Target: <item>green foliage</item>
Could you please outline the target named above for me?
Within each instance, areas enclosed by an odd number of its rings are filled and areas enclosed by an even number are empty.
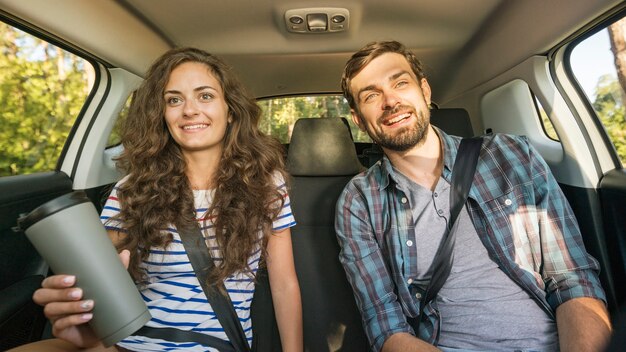
[[[596,97],[593,106],[596,111],[610,138],[613,142],[623,165],[626,165],[626,110],[623,99],[624,93],[617,79],[609,75],[605,75],[600,78],[596,87]]]
[[[118,115],[118,118],[117,118],[107,142],[107,147],[117,146],[115,145],[121,144],[121,127],[124,121],[128,115],[133,95],[128,97],[124,106]]]
[[[366,133],[362,131],[352,123],[350,115],[350,109],[347,103],[343,97],[339,95],[320,95],[318,96],[312,96],[292,97],[268,99],[259,101],[263,113],[260,124],[260,129],[264,132],[275,137],[283,143],[288,143],[290,139],[291,131],[296,120],[303,118],[339,118],[343,117],[347,119],[349,123],[353,137],[355,141],[371,141]]]
[[[84,67],[85,61],[45,42],[0,22],[0,25],[0,96],[0,176],[23,174],[50,170],[54,169],[70,130],[88,94],[87,83]]]

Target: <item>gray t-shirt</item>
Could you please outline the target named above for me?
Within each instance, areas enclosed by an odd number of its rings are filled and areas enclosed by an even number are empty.
[[[558,338],[555,321],[520,287],[506,275],[490,257],[486,249],[480,240],[465,206],[459,215],[459,224],[456,236],[453,266],[449,277],[437,296],[436,301],[441,317],[441,331],[438,345],[468,350],[513,351],[519,350],[546,351],[558,351]],[[450,184],[444,179],[440,179],[433,192],[419,185],[395,170],[399,188],[407,194],[416,224],[417,268],[418,273],[417,282],[425,286],[432,275],[431,265],[442,238],[450,212],[449,201]]]

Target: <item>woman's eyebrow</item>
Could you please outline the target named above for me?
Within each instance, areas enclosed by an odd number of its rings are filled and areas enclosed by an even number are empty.
[[[218,91],[217,89],[211,86],[205,85],[207,86],[200,86],[193,89],[195,92],[200,91],[207,89]],[[181,92],[177,90],[173,89],[171,90],[166,90],[163,95],[168,94],[181,94]]]

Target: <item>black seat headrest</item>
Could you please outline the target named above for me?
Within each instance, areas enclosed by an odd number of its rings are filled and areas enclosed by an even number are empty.
[[[472,137],[474,134],[468,112],[464,109],[460,108],[433,108],[430,112],[430,121],[432,125],[436,126],[448,134],[463,137]]]
[[[364,169],[357,157],[355,146],[351,138],[349,130],[341,119],[335,118],[302,118],[296,121],[292,134],[287,157],[287,170],[293,176],[338,176],[355,175]]]

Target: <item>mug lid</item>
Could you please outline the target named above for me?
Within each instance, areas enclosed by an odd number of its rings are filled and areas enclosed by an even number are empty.
[[[87,202],[91,202],[84,191],[73,191],[73,192],[60,196],[45,203],[35,209],[26,215],[19,218],[17,222],[18,227],[23,231],[25,230],[39,221],[47,217],[72,206]]]

